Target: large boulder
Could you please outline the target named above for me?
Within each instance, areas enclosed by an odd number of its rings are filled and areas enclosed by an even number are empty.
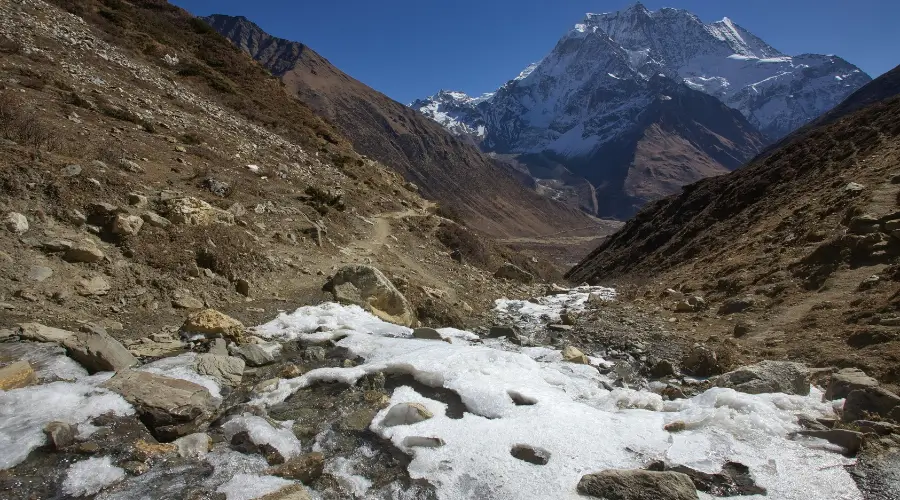
[[[163,376],[141,371],[125,370],[118,373],[101,386],[120,395],[130,403],[136,407],[142,421],[157,439],[164,442],[172,441],[180,437],[203,430],[220,402],[212,396],[205,387],[188,381]]]
[[[697,500],[698,496],[694,485],[689,476],[681,473],[667,471],[661,472],[638,470],[620,470],[612,469],[593,474],[583,475],[577,486],[577,490],[580,494],[607,500]]]
[[[847,422],[853,422],[859,420],[867,420],[869,416],[875,416],[897,420],[900,415],[900,396],[880,387],[867,387],[854,390],[847,395],[843,408],[842,421]]]
[[[90,372],[94,373],[104,371],[118,371],[127,369],[137,364],[138,360],[120,343],[103,330],[94,330],[94,331],[74,333],[61,344],[68,350],[69,356],[76,360]]]
[[[749,394],[774,393],[781,393],[803,395],[808,395],[810,391],[810,384],[809,373],[806,367],[799,363],[779,361],[771,361],[767,360],[756,364],[739,368],[731,372],[721,375],[716,381],[717,386],[730,388]]]
[[[3,222],[4,225],[7,230],[15,234],[23,234],[29,230],[29,224],[27,219],[23,214],[15,212],[10,212],[4,217]]]
[[[845,368],[832,375],[831,379],[825,393],[825,399],[830,400],[844,399],[853,391],[859,389],[864,389],[870,387],[877,387],[880,383],[875,379],[870,377],[864,372],[856,368]]]
[[[378,317],[386,321],[406,326],[414,326],[417,321],[411,306],[407,300],[385,276],[376,268],[363,265],[351,265],[341,268],[325,286],[324,290],[332,293],[337,301],[341,302],[361,305]]]
[[[225,385],[236,386],[240,384],[245,367],[245,363],[243,359],[232,356],[204,353],[197,356],[195,360],[195,370],[201,375],[206,375],[211,377],[220,383]]]
[[[496,271],[495,276],[497,278],[521,282],[522,283],[530,283],[534,281],[534,276],[530,273],[510,263],[505,263]]]
[[[683,371],[691,375],[702,377],[708,377],[722,373],[723,370],[718,360],[717,354],[710,348],[700,345],[695,345],[682,360],[681,364]]]
[[[5,391],[29,386],[35,384],[38,380],[36,374],[30,364],[26,361],[17,361],[5,366],[0,367],[0,390]]]
[[[104,257],[103,252],[90,242],[86,241],[75,243],[66,249],[62,257],[65,261],[73,263],[95,263],[101,261]]]
[[[241,344],[246,342],[244,325],[239,321],[225,314],[213,309],[206,309],[192,314],[188,317],[180,329],[187,333],[194,333],[201,334],[212,337],[222,337],[231,340],[236,343]]]
[[[590,362],[587,356],[580,350],[572,346],[566,346],[562,352],[562,356],[564,361],[578,364],[583,364],[587,365],[591,363]]]
[[[191,197],[173,199],[167,202],[167,217],[172,223],[188,225],[203,226],[218,223],[230,225],[234,224],[234,215],[230,212],[217,208],[202,200]]]

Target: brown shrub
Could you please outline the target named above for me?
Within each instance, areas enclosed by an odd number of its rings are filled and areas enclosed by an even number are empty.
[[[50,125],[37,117],[34,111],[19,103],[14,96],[7,94],[0,94],[0,137],[34,148],[51,150],[58,146],[59,136],[56,130]]]
[[[480,267],[488,268],[491,267],[495,260],[491,258],[491,253],[488,247],[477,234],[461,225],[454,223],[445,223],[440,224],[436,233],[436,237],[444,246],[453,251],[457,251],[462,255],[464,262],[469,262]]]

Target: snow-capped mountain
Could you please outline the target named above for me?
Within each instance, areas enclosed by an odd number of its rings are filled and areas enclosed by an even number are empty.
[[[767,143],[785,135],[823,114],[871,79],[865,73],[839,57],[807,54],[791,58],[728,19],[706,24],[688,11],[668,8],[652,12],[639,3],[621,12],[589,15],[561,38],[551,52],[494,92],[475,99],[463,93],[445,91],[410,105],[460,135],[468,136],[490,152],[549,158],[588,180],[606,195],[630,200],[629,207],[677,190],[680,185],[697,180],[697,175],[714,175],[740,166]],[[648,170],[640,163],[655,156],[638,154],[633,148],[639,143],[649,150],[666,148],[648,146],[649,128],[659,124],[662,109],[666,109],[665,143],[692,152],[678,160],[679,168],[659,176],[650,172],[651,189],[626,182],[626,169]],[[703,100],[704,94],[715,98],[722,106]],[[625,191],[612,194],[614,184]],[[623,217],[629,211],[611,210]],[[694,126],[699,123],[706,125],[704,131]],[[672,119],[676,111],[683,115]]]

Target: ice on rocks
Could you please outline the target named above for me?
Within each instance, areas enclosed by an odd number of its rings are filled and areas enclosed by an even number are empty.
[[[62,488],[65,494],[77,497],[94,495],[104,488],[120,481],[126,477],[123,469],[113,465],[110,457],[94,457],[73,464],[69,468],[63,483]]]
[[[860,493],[843,466],[852,460],[812,445],[808,440],[788,440],[789,433],[799,430],[796,414],[833,418],[833,402],[821,402],[821,393],[815,390],[808,396],[773,394],[751,395],[716,387],[690,399],[666,401],[653,392],[625,389],[605,390],[603,384],[612,382],[592,366],[562,362],[559,353],[547,348],[518,348],[512,352],[464,342],[450,344],[410,338],[409,330],[384,323],[361,310],[328,304],[283,315],[258,330],[270,338],[295,339],[319,329],[321,333],[341,329],[343,338],[336,343],[366,361],[354,367],[313,370],[295,379],[283,380],[258,403],[280,402],[294,391],[320,380],[354,383],[365,375],[379,372],[408,374],[424,385],[449,389],[457,393],[468,411],[459,420],[447,417],[445,403],[426,398],[407,386],[395,389],[388,408],[400,403],[421,403],[435,416],[413,425],[380,426],[387,409],[375,416],[371,429],[413,457],[408,469],[413,479],[424,479],[435,486],[441,499],[579,498],[575,488],[581,475],[609,468],[641,468],[650,460],[660,459],[709,472],[718,472],[727,460],[748,464],[757,484],[768,489],[769,498],[790,499],[825,498],[860,499]],[[538,321],[541,315],[581,308],[596,288],[581,287],[570,294],[538,299],[538,304],[497,301],[498,312],[516,311],[518,322]],[[518,444],[547,450],[552,458],[539,468],[510,456],[509,450]],[[406,446],[424,437],[443,441],[442,447]],[[663,428],[668,423],[681,420],[687,423],[684,431],[672,434]],[[352,476],[353,460],[328,465]]]
[[[28,342],[17,342],[0,344],[0,355],[17,360],[28,361],[35,371],[38,378],[41,382],[51,382],[60,380],[73,381],[87,376],[88,372],[78,363],[67,356],[64,348],[52,343]]]
[[[200,385],[207,389],[210,393],[212,397],[222,399],[221,388],[217,381],[211,377],[198,374],[194,367],[197,354],[191,352],[172,357],[163,358],[146,365],[136,368],[137,370],[149,372],[154,374],[187,381]]]
[[[289,428],[276,428],[271,425],[262,417],[246,414],[230,419],[223,427],[223,431],[229,441],[238,433],[247,432],[251,441],[257,445],[269,445],[278,451],[281,456],[287,459],[297,456],[302,452],[301,443]]]
[[[500,299],[495,302],[495,311],[499,318],[517,323],[519,327],[526,331],[535,329],[543,326],[549,322],[561,322],[560,314],[564,310],[576,312],[585,310],[585,305],[593,294],[603,300],[615,300],[616,291],[612,288],[593,286],[579,286],[564,294],[551,295],[540,297],[530,300],[522,300]]]
[[[230,480],[218,487],[216,491],[226,495],[226,500],[253,500],[277,491],[287,486],[294,484],[294,481],[287,480],[273,476],[264,476],[249,474],[236,474]]]

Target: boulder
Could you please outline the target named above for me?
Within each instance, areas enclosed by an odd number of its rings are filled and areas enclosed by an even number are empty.
[[[203,386],[187,381],[135,370],[127,370],[119,372],[101,386],[120,395],[136,408],[142,421],[158,440],[168,442],[182,436],[197,432],[205,428],[219,402]]]
[[[202,226],[218,223],[230,225],[233,225],[235,220],[232,213],[215,207],[204,201],[193,197],[171,199],[167,203],[167,215],[169,220],[174,223],[187,225]]]
[[[60,450],[74,444],[77,433],[77,428],[69,423],[58,421],[51,421],[44,428],[44,432],[48,439],[52,447],[56,450]]]
[[[507,338],[511,340],[516,340],[520,338],[520,333],[516,327],[502,326],[492,326],[489,330],[487,338]]]
[[[137,216],[124,214],[118,214],[114,219],[111,227],[112,233],[121,236],[133,236],[139,233],[144,223],[143,219]]]
[[[325,458],[322,453],[314,452],[308,454],[292,458],[282,464],[271,467],[265,471],[266,474],[281,477],[286,479],[297,480],[305,484],[310,484],[323,474],[325,462]]]
[[[188,295],[183,295],[177,297],[173,299],[171,303],[173,308],[180,309],[187,309],[192,310],[201,309],[204,307],[204,303],[198,299]]]
[[[850,392],[847,396],[844,404],[842,418],[843,422],[850,422],[868,419],[868,416],[878,416],[884,418],[896,419],[900,410],[896,411],[900,404],[900,396],[880,387],[864,387]]]
[[[418,403],[398,403],[389,409],[385,415],[381,423],[385,427],[391,427],[399,425],[411,425],[432,418],[433,414],[422,405]]]
[[[551,457],[551,453],[547,450],[526,445],[516,445],[511,449],[510,454],[515,458],[536,465],[546,465],[549,461]]]
[[[0,367],[0,390],[6,391],[29,386],[35,384],[38,380],[36,374],[30,364],[26,361],[16,361],[6,366]]]
[[[161,228],[165,228],[171,225],[171,221],[160,215],[154,212],[147,211],[141,215],[142,220],[150,226],[155,227]]]
[[[717,386],[730,388],[749,394],[774,393],[781,393],[803,395],[808,395],[810,391],[810,385],[809,372],[805,366],[796,362],[774,361],[767,360],[756,364],[739,368],[720,376],[716,381]]]
[[[194,433],[176,439],[173,444],[177,447],[177,452],[179,456],[187,458],[202,458],[209,452],[212,447],[212,441],[209,435],[205,433]]]
[[[497,278],[515,281],[523,283],[530,283],[534,281],[534,276],[530,273],[510,263],[505,263],[496,271],[494,276]]]
[[[75,286],[75,290],[79,295],[88,297],[93,296],[100,296],[107,295],[111,288],[110,284],[103,276],[96,276],[91,278],[85,278],[78,281]]]
[[[195,360],[195,369],[198,374],[210,376],[222,385],[236,386],[240,384],[245,366],[244,360],[240,358],[232,356],[226,356],[210,353],[198,354]]]
[[[668,360],[660,360],[655,363],[651,369],[650,373],[651,377],[656,378],[662,378],[674,376],[677,372],[676,368],[672,362]]]
[[[411,306],[407,300],[385,276],[376,268],[363,265],[351,265],[339,269],[333,278],[325,285],[324,290],[331,292],[337,301],[361,305],[378,317],[386,321],[410,327],[415,325],[417,321]]]
[[[23,234],[29,230],[29,224],[27,219],[23,214],[15,212],[10,212],[4,217],[3,222],[5,228],[9,231],[15,234]]]
[[[870,377],[861,370],[854,368],[845,368],[832,375],[824,396],[828,400],[844,399],[854,390],[872,387],[877,387],[880,383],[875,379]]]
[[[668,471],[685,474],[690,478],[696,489],[717,497],[730,497],[748,495],[766,495],[768,490],[757,485],[753,479],[748,466],[735,462],[727,462],[723,464],[721,472],[712,474],[704,472],[682,465],[668,466],[663,461],[654,461],[645,469],[653,471]]]
[[[587,365],[590,364],[588,357],[584,353],[578,349],[572,346],[568,346],[563,349],[562,354],[563,360],[569,362],[579,364],[583,364]]]
[[[53,275],[53,271],[51,268],[44,266],[34,266],[29,269],[29,271],[26,277],[30,280],[38,282],[42,282],[49,278]]]
[[[284,487],[274,492],[258,497],[257,500],[313,500],[306,488],[300,484],[293,484]]]
[[[421,327],[414,329],[412,334],[413,338],[421,339],[434,340],[443,340],[443,338],[438,331],[432,328]]]
[[[755,327],[755,323],[748,321],[742,321],[737,322],[734,326],[733,331],[733,337],[741,337],[751,332]]]
[[[62,345],[67,341],[73,337],[75,333],[70,331],[52,327],[37,323],[23,323],[18,326],[17,335],[24,340],[28,340],[38,342],[56,343]]]
[[[583,475],[577,486],[577,490],[580,494],[609,500],[697,500],[698,496],[694,485],[689,476],[681,473],[668,471],[664,472],[637,470],[620,470],[612,469],[593,474]]]
[[[681,365],[684,372],[695,376],[704,377],[708,377],[722,373],[723,370],[718,361],[717,355],[713,350],[701,345],[695,345],[692,349],[682,360]]]
[[[718,311],[718,315],[725,315],[743,312],[753,307],[756,302],[755,298],[751,296],[740,298],[731,298],[726,300],[720,307]]]
[[[817,438],[826,440],[845,449],[849,454],[854,455],[860,450],[864,437],[864,433],[845,429],[828,429],[824,430],[808,430],[800,431],[799,434],[804,436]]]
[[[275,362],[275,357],[273,353],[257,344],[247,344],[232,348],[232,354],[239,356],[245,360],[247,364],[254,367],[263,366]]]
[[[865,234],[878,232],[880,219],[876,216],[869,214],[857,216],[851,219],[848,225],[849,231],[854,234]]]
[[[180,329],[187,333],[195,333],[215,337],[219,336],[240,344],[246,343],[244,325],[239,321],[225,314],[213,309],[206,309],[192,314],[188,317]]]
[[[106,371],[118,371],[127,369],[137,364],[138,360],[120,343],[100,328],[94,331],[74,333],[61,344],[68,350],[69,356],[77,361],[91,373]]]
[[[706,308],[706,304],[705,300],[701,297],[697,296],[690,296],[685,299],[680,301],[676,304],[675,311],[678,312],[694,312],[702,310]]]
[[[62,257],[65,261],[73,263],[95,263],[101,261],[104,257],[104,253],[92,243],[88,242],[76,242],[64,252]]]

